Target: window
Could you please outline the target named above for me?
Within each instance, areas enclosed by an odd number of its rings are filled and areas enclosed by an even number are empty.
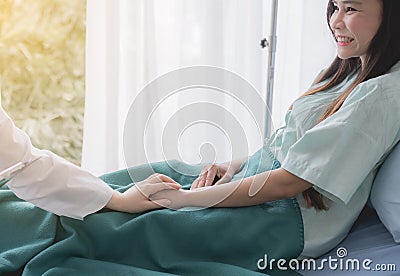
[[[85,84],[85,36],[86,0],[1,0],[0,7],[0,82],[2,105],[13,119],[17,126],[27,132],[36,147],[50,150],[79,165],[81,158]]]

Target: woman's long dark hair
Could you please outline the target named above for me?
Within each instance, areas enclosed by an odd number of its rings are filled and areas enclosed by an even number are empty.
[[[323,81],[328,80],[325,84],[308,91],[301,96],[302,97],[332,88],[340,83],[350,74],[360,69],[360,71],[354,82],[336,99],[332,102],[319,120],[321,122],[339,110],[348,96],[358,84],[384,74],[388,72],[390,68],[400,60],[400,0],[382,0],[383,7],[381,24],[375,36],[372,40],[368,48],[364,65],[361,69],[361,61],[359,57],[345,59],[335,58],[332,63],[315,82],[317,84]],[[318,210],[324,210],[328,209],[325,203],[322,195],[312,188],[303,192],[303,196],[307,203],[308,207],[313,207]],[[329,26],[330,20],[335,10],[332,0],[329,0],[327,11],[327,21]],[[330,30],[335,37],[332,29]]]

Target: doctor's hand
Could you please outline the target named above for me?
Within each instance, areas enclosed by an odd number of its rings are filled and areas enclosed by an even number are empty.
[[[238,171],[242,164],[245,159],[237,160],[220,164],[211,164],[204,166],[202,171],[199,176],[192,184],[190,189],[193,190],[198,188],[205,187],[213,185],[217,185],[229,182],[232,178],[234,174]]]
[[[148,198],[152,195],[164,190],[179,190],[182,186],[167,176],[160,174],[154,174],[146,179],[138,183],[122,193],[115,191],[107,205],[104,207],[117,211],[132,213],[138,213],[160,208],[170,205],[171,201],[165,198],[159,198],[156,200],[151,200]]]

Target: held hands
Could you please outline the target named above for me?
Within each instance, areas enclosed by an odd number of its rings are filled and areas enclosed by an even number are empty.
[[[204,166],[204,167],[198,178],[193,182],[190,190],[163,190],[150,196],[150,199],[155,200],[167,199],[171,202],[166,207],[176,210],[185,207],[204,207],[204,199],[199,192],[206,190],[212,185],[217,185],[229,182],[232,178],[234,174],[238,171],[242,164],[247,159],[242,159],[220,164],[213,164]],[[219,200],[214,200],[214,203],[206,206],[212,206]],[[215,178],[220,178],[215,183],[214,182]],[[218,194],[214,194],[219,198]]]
[[[217,185],[229,182],[242,165],[244,159],[220,164],[214,164],[205,166],[197,179],[192,184],[191,191],[181,189],[181,185],[177,183],[172,179],[167,176],[160,174],[154,174],[133,186],[123,193],[115,191],[111,199],[105,207],[113,210],[131,213],[138,213],[160,208],[165,207],[176,210],[188,206],[197,206],[195,198],[196,194],[193,190],[198,191],[203,190],[199,188],[205,188],[214,184]],[[220,178],[217,182],[213,184],[215,178]]]
[[[137,213],[169,206],[171,203],[171,201],[165,198],[159,198],[155,200],[151,200],[149,199],[152,195],[164,190],[179,190],[181,187],[181,185],[177,183],[172,179],[167,176],[160,174],[153,174],[153,175],[131,187],[123,193],[115,191],[111,199],[106,207],[113,210],[131,213]]]

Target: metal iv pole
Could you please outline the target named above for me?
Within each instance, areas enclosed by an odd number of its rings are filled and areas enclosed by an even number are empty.
[[[270,137],[272,129],[272,119],[268,111],[272,114],[273,92],[274,81],[275,65],[276,44],[277,40],[277,27],[276,29],[277,22],[278,4],[278,0],[272,0],[271,11],[270,34],[268,40],[264,38],[261,42],[261,47],[263,48],[268,47],[268,57],[267,80],[266,101],[267,111],[266,109],[265,131],[264,138]]]

